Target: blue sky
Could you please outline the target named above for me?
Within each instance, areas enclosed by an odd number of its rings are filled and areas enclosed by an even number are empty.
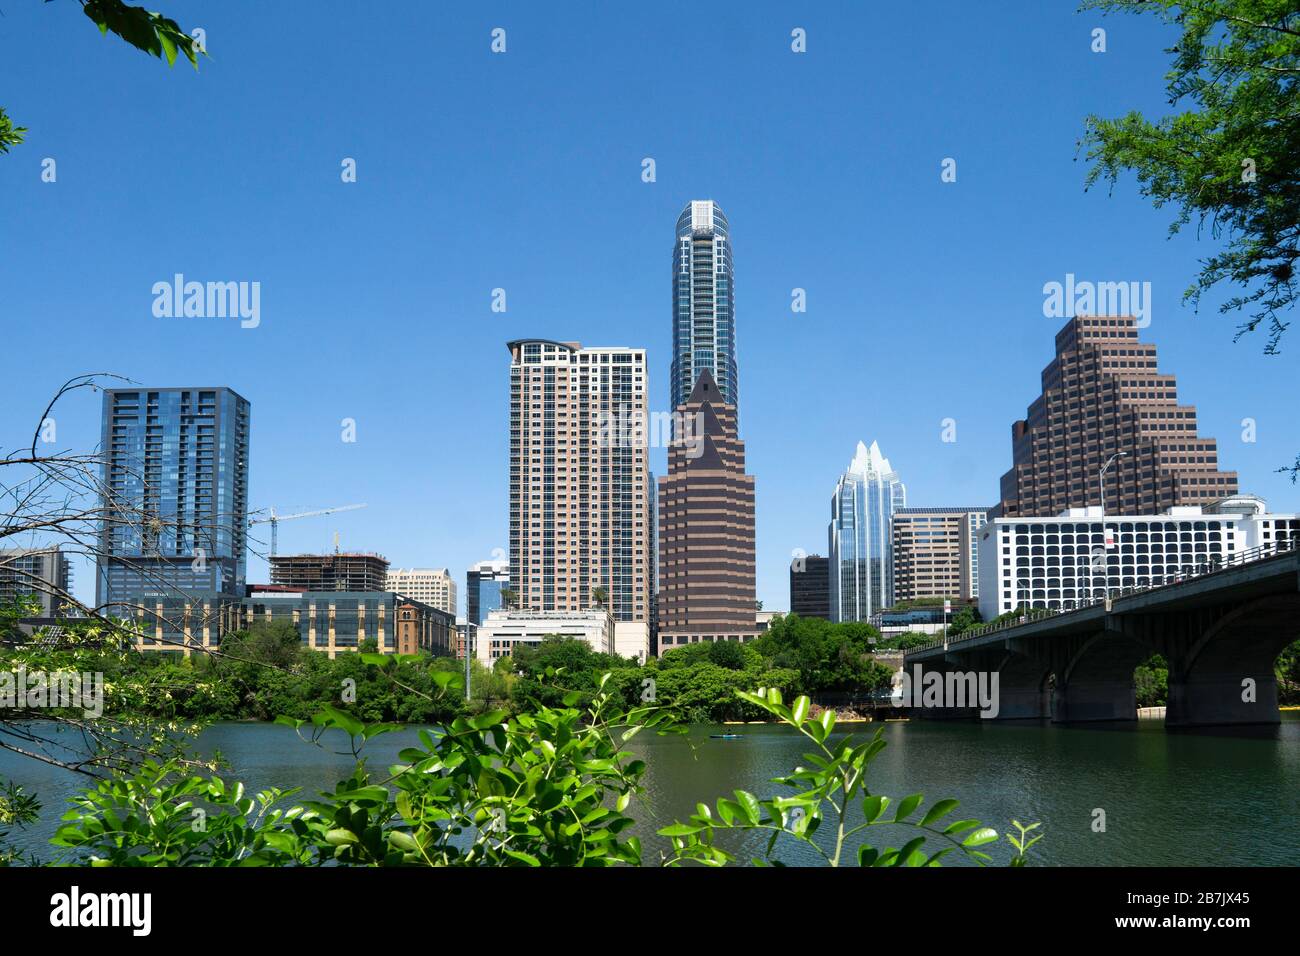
[[[1151,19],[1078,14],[1069,1],[936,2],[921,16],[911,4],[814,3],[308,4],[156,0],[185,27],[206,29],[210,60],[171,68],[95,30],[73,1],[4,3],[0,42],[3,104],[29,139],[0,161],[0,294],[6,363],[0,446],[20,444],[58,383],[77,372],[114,371],[148,385],[230,385],[252,401],[251,505],[287,511],[366,501],[368,510],[282,525],[280,550],[328,550],[336,529],[345,547],[383,552],[397,566],[449,566],[457,574],[507,545],[508,338],[536,337],[648,348],[654,409],[668,403],[671,250],[676,216],[690,198],[715,198],[732,221],[743,432],[757,488],[759,596],[771,610],[786,607],[790,551],[824,552],[830,495],[858,440],[878,440],[918,505],[992,504],[1010,459],[1010,426],[1035,396],[1061,320],[1044,318],[1042,285],[1073,272],[1079,279],[1152,282],[1152,325],[1143,333],[1219,445],[1222,463],[1277,510],[1300,509],[1300,491],[1275,470],[1300,450],[1294,399],[1297,345],[1264,357],[1262,335],[1232,345],[1236,317],[1185,308],[1180,299],[1210,241],[1167,237],[1170,210],[1153,210],[1130,183],[1085,193],[1076,144],[1086,114],[1162,113],[1169,33]],[[178,272],[197,280],[261,282],[261,322],[153,317],[151,287]],[[98,441],[99,401],[87,392],[58,414],[60,445],[84,449]],[[490,52],[492,28],[506,29],[507,53]],[[807,289],[807,313],[790,312],[794,287]],[[357,160],[357,183],[340,182],[343,158]],[[940,162],[957,159],[957,182],[940,182]],[[490,311],[494,287],[507,289],[507,313]],[[57,160],[57,183],[40,181],[43,158]],[[1107,52],[1090,52],[1095,26],[1107,29]],[[793,28],[807,30],[807,53],[791,52]],[[641,182],[642,158],[656,159],[657,182]],[[357,420],[357,442],[341,441],[341,419]],[[957,419],[957,442],[939,440],[945,417]],[[1245,417],[1257,420],[1257,442],[1240,440]],[[253,560],[249,580],[266,580],[265,563]]]

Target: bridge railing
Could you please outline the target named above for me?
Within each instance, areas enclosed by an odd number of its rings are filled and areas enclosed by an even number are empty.
[[[1143,577],[1153,583],[1116,589],[1107,589],[1105,596],[1065,601],[1060,608],[1026,608],[1024,612],[1008,619],[990,622],[965,630],[958,635],[947,638],[942,637],[906,650],[905,655],[928,650],[940,646],[948,647],[980,638],[988,634],[1017,627],[1032,621],[1068,614],[1111,602],[1115,599],[1153,591],[1193,579],[1203,577],[1300,549],[1300,539],[1285,538],[1261,546],[1193,565],[1185,565],[1182,571],[1153,578]]]

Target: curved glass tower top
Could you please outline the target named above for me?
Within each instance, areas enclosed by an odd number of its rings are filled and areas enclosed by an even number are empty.
[[[738,405],[738,384],[735,348],[734,306],[734,275],[728,220],[718,205],[710,200],[691,201],[678,218],[673,258],[673,329],[670,407],[675,408],[689,399],[700,373],[706,369],[712,373],[724,401],[734,406]]]

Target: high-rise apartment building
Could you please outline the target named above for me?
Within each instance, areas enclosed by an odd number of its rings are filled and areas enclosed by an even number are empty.
[[[688,203],[677,222],[673,261],[673,329],[670,407],[675,408],[689,401],[700,374],[707,369],[712,375],[723,402],[737,408],[738,398],[734,303],[734,273],[728,220],[718,205],[709,199]]]
[[[141,598],[206,593],[242,595],[245,584],[250,405],[230,388],[108,389],[104,391],[101,445],[104,455],[105,519],[101,533],[97,575],[97,605],[119,609],[142,602]]]
[[[508,342],[512,362],[510,376],[510,583],[522,611],[583,611],[595,606],[597,589],[602,589],[614,620],[624,634],[639,633],[642,647],[648,646],[651,590],[648,453],[646,431],[646,359],[642,348],[584,348],[578,344],[531,339]]]
[[[987,521],[987,508],[940,508],[902,508],[895,511],[892,518],[895,602],[940,597],[968,601],[978,598],[979,575],[977,530]]]
[[[385,589],[402,594],[455,616],[457,612],[457,586],[448,569],[408,568],[387,571]]]
[[[40,605],[39,617],[50,618],[56,616],[69,601],[62,596],[70,593],[72,572],[69,559],[57,545],[43,548],[0,550],[0,605],[11,603],[21,596],[32,596]]]
[[[488,613],[502,607],[502,591],[509,588],[509,562],[504,560],[489,560],[477,564],[467,571],[466,587],[467,623],[477,626],[481,624]]]
[[[269,558],[272,585],[303,591],[388,592],[389,561],[381,555],[372,553],[344,552],[327,554],[277,555]]]
[[[757,635],[755,588],[754,478],[745,473],[745,445],[738,437],[735,407],[724,400],[709,368],[701,372],[689,400],[677,408],[679,421],[691,423],[676,434],[668,449],[668,474],[658,481],[660,604],[658,618],[659,649],[700,641],[747,640]]]
[[[1055,515],[1066,509],[1100,504],[1107,512],[1131,515],[1160,513],[1172,507],[1205,503],[1237,493],[1237,473],[1219,471],[1216,440],[1198,437],[1196,407],[1178,403],[1175,376],[1158,373],[1155,344],[1139,342],[1136,321],[1131,317],[1075,317],[1055,335],[1056,355],[1042,373],[1042,394],[1029,406],[1027,417],[1012,426],[1013,466],[1001,479],[1001,502],[996,510],[1004,517]],[[1113,455],[1118,455],[1105,475],[1105,502],[1100,501],[1102,468]]]
[[[906,505],[906,489],[874,440],[869,448],[862,442],[858,443],[855,456],[839,480],[831,503],[832,517],[828,528],[830,609],[833,622],[868,621],[872,615],[894,604],[894,570],[891,520],[894,513]]]
[[[830,620],[829,577],[829,559],[815,554],[793,560],[790,567],[789,588],[790,613],[803,617],[812,617]]]

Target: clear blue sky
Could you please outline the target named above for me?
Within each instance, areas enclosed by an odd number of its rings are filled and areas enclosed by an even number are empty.
[[[457,574],[507,544],[508,339],[529,336],[649,348],[653,408],[667,405],[671,254],[675,216],[690,198],[717,199],[733,224],[743,436],[757,484],[759,595],[769,609],[786,608],[790,550],[823,553],[832,487],[859,440],[878,440],[918,505],[992,504],[1010,457],[1010,426],[1035,396],[1060,321],[1042,316],[1043,283],[1065,278],[1151,281],[1160,370],[1177,374],[1181,399],[1199,405],[1202,434],[1219,438],[1222,463],[1280,511],[1300,508],[1300,492],[1275,470],[1300,449],[1294,390],[1299,339],[1280,358],[1261,355],[1262,336],[1232,345],[1235,318],[1183,308],[1180,295],[1211,246],[1192,235],[1166,240],[1170,211],[1154,211],[1131,184],[1085,194],[1075,146],[1086,113],[1161,112],[1169,35],[1148,19],[1078,14],[1070,2],[841,3],[271,3],[156,0],[167,14],[206,31],[210,60],[168,67],[95,29],[72,0],[9,2],[0,21],[0,96],[29,141],[0,160],[0,293],[6,362],[0,443],[10,449],[28,435],[51,391],[69,375],[106,369],[151,385],[230,385],[253,402],[251,505],[284,511],[368,501],[367,511],[284,524],[280,549],[327,550],[336,529],[345,547],[384,552],[396,566],[449,566]],[[180,272],[192,279],[260,281],[261,327],[220,319],[155,319],[151,286]],[[87,392],[61,410],[59,444],[85,448],[98,441],[99,401]],[[489,52],[492,28],[507,29],[507,54]],[[1091,29],[1107,28],[1107,53],[1091,53]],[[808,53],[791,53],[792,28],[807,29]],[[340,182],[342,158],[356,158],[358,183]],[[507,289],[508,313],[490,311],[492,288]],[[57,183],[40,182],[42,158],[57,159]],[[807,289],[808,312],[790,312],[793,287]],[[958,182],[939,181],[944,157],[958,160]],[[957,419],[958,442],[939,441],[943,418]],[[357,420],[358,442],[340,441],[342,418]],[[1257,419],[1258,442],[1240,441],[1244,417]],[[657,183],[641,182],[641,160],[656,159]],[[265,563],[253,560],[249,580],[265,580]]]

